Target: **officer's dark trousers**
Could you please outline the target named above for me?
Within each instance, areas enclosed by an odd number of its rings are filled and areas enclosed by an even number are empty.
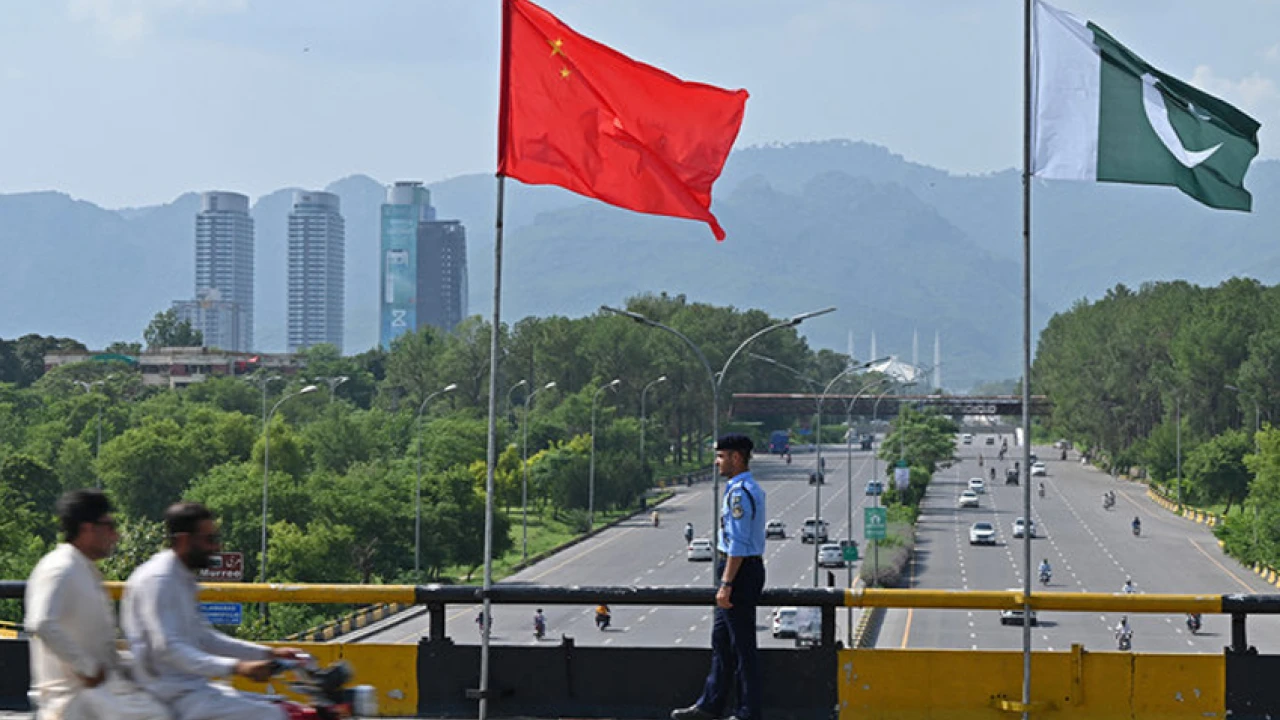
[[[762,691],[757,646],[756,621],[757,608],[765,580],[765,571],[762,557],[745,558],[734,580],[731,597],[732,608],[728,610],[717,607],[714,612],[712,639],[712,665],[702,694],[696,703],[701,709],[718,717],[724,717],[732,689],[736,689],[738,708],[732,714],[740,720],[762,720]],[[724,560],[716,562],[716,579],[723,576]]]

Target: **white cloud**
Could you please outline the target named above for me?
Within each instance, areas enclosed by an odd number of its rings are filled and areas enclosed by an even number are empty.
[[[246,9],[249,0],[67,0],[68,12],[72,20],[93,24],[105,37],[119,44],[128,44],[141,39],[153,31],[158,21],[165,15],[178,14],[216,14],[240,12]]]
[[[1262,54],[1264,59],[1269,62],[1280,62],[1280,42],[1265,49]]]

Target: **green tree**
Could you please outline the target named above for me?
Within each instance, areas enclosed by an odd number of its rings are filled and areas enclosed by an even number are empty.
[[[62,491],[68,491],[81,488],[94,487],[97,483],[97,479],[94,469],[94,461],[92,451],[86,442],[78,438],[72,437],[64,441],[59,450],[55,468]]]
[[[1241,430],[1229,430],[1199,445],[1188,455],[1185,467],[1187,478],[1197,497],[1212,502],[1226,502],[1225,514],[1229,514],[1232,505],[1244,499],[1248,491],[1251,476],[1243,459],[1254,451],[1251,433]]]
[[[335,525],[325,519],[311,521],[304,529],[287,521],[278,521],[270,527],[270,550],[271,578],[277,581],[307,583],[349,583],[362,581],[352,560],[356,541],[352,528],[344,525]]]
[[[188,320],[179,320],[176,309],[171,309],[157,313],[144,331],[144,340],[148,348],[154,349],[164,347],[194,347],[203,345],[203,337],[201,332],[193,328]]]
[[[61,487],[57,475],[51,467],[42,461],[24,453],[14,453],[0,461],[0,482],[13,490],[19,501],[30,506],[33,511],[53,516],[56,502],[61,493]]]
[[[199,470],[196,457],[180,426],[172,420],[161,420],[127,430],[103,446],[98,464],[104,487],[108,489],[124,511],[132,517],[159,520],[168,506],[180,499],[194,476]]]

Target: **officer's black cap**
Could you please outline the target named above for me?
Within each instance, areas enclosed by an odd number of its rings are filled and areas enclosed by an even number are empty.
[[[752,441],[748,436],[734,433],[721,436],[716,443],[716,450],[738,451],[748,454],[752,452],[754,445]]]

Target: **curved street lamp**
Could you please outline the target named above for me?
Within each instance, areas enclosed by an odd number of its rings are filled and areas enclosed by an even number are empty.
[[[620,383],[620,379],[616,379],[596,390],[592,398],[591,445],[590,450],[589,485],[588,512],[588,531],[594,528],[594,502],[595,468],[596,424],[596,405],[599,395],[607,389],[615,389]]]
[[[527,547],[528,533],[528,466],[527,441],[528,427],[531,408],[530,404],[539,392],[555,388],[557,384],[554,380],[529,393],[524,399],[524,418],[522,424],[522,559],[527,561],[528,557]]]
[[[261,556],[260,582],[266,583],[268,559],[267,542],[268,512],[269,486],[269,449],[270,445],[269,424],[271,418],[283,403],[295,397],[316,392],[318,388],[314,385],[307,385],[298,391],[287,395],[278,400],[264,419],[263,429],[264,439],[264,470],[262,499],[261,544],[260,548]]]
[[[719,437],[719,413],[720,385],[731,364],[740,352],[756,339],[768,333],[779,329],[796,326],[808,319],[836,311],[834,306],[815,311],[803,313],[767,326],[748,337],[731,353],[718,374],[713,370],[704,353],[692,340],[678,330],[635,312],[602,305],[600,310],[629,318],[636,322],[668,332],[680,338],[694,353],[707,371],[712,393],[712,442]],[[713,469],[712,475],[713,487],[711,498],[712,519],[711,528],[719,527],[720,514],[719,474]],[[719,579],[712,572],[711,583],[718,586]]]
[[[421,404],[417,413],[415,428],[415,436],[417,448],[417,465],[414,504],[415,508],[414,541],[414,563],[415,581],[420,583],[420,541],[421,519],[421,490],[422,468],[422,442],[420,429],[423,412],[431,400],[441,394],[451,392],[457,389],[457,383],[451,383],[441,389],[426,396]]]
[[[642,466],[642,470],[646,466],[645,447],[646,395],[649,389],[655,385],[667,381],[667,376],[663,375],[646,384],[642,390],[640,401],[640,431],[639,456]]]

